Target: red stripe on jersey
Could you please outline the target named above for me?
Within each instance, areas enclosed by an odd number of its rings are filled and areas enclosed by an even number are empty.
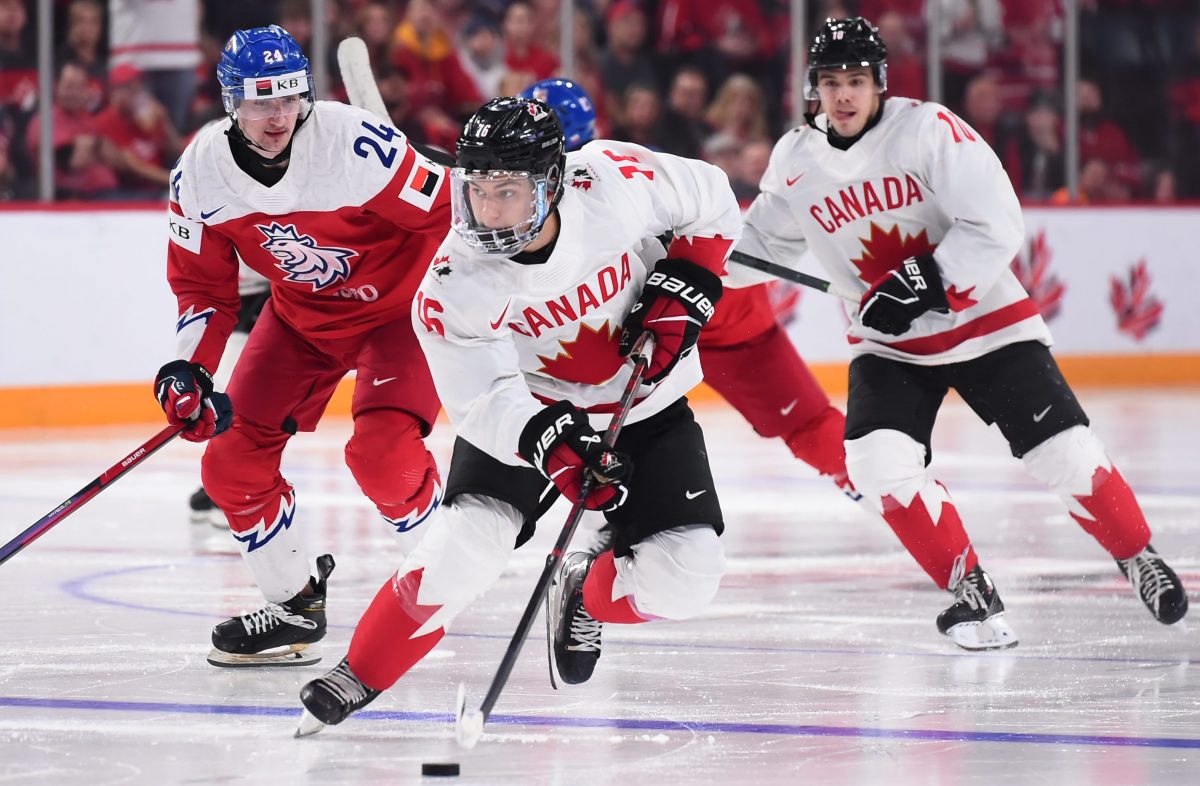
[[[718,235],[712,238],[706,237],[678,237],[673,240],[668,249],[667,255],[671,258],[683,259],[696,264],[719,276],[725,271],[725,263],[734,242]]]
[[[1039,315],[1039,311],[1035,303],[1029,298],[1024,298],[945,332],[904,341],[890,342],[878,342],[893,349],[910,354],[927,356],[943,353],[968,340],[999,331],[1016,323]],[[852,344],[861,343],[863,339],[851,336],[848,340]]]

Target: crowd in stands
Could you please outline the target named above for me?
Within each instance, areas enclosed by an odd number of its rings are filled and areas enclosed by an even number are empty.
[[[57,199],[162,199],[171,166],[189,135],[223,114],[214,70],[222,44],[234,29],[276,22],[286,27],[311,54],[313,0],[54,0],[53,156]],[[788,0],[575,0],[573,77],[596,99],[600,134],[714,162],[726,170],[740,199],[752,200],[775,139],[788,128],[797,92],[789,82]],[[1024,201],[1067,203],[1062,86],[1064,19],[1061,0],[810,0],[809,31],[825,18],[861,14],[875,21],[889,47],[888,94],[921,99],[927,98],[926,45],[938,35],[943,56],[942,99],[994,146]],[[1200,6],[1193,0],[1081,0],[1081,76],[1078,86],[1081,203],[1200,200]],[[345,100],[335,61],[336,42],[354,34],[367,41],[378,83],[394,123],[417,141],[451,150],[464,119],[488,97],[519,92],[538,79],[559,75],[560,0],[327,0],[325,14],[331,38],[326,97]],[[39,135],[43,114],[37,103],[35,0],[0,0],[0,201],[36,198]],[[928,5],[938,3],[940,23],[933,30]]]

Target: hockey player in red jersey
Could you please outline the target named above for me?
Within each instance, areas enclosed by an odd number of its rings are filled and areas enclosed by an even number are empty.
[[[428,535],[381,589],[359,622],[346,658],[330,673],[305,685],[300,696],[307,712],[299,734],[339,722],[389,688],[440,641],[452,619],[496,581],[514,548],[531,537],[540,495],[549,485],[575,503],[585,473],[593,472],[602,483],[584,502],[604,512],[615,533],[614,547],[598,555],[578,551],[565,557],[551,593],[554,665],[563,683],[587,681],[600,656],[602,624],[688,618],[700,613],[716,593],[724,568],[722,517],[700,429],[684,396],[702,378],[695,343],[721,292],[720,274],[742,221],[725,173],[708,164],[650,151],[637,145],[598,140],[567,156],[561,126],[547,104],[526,98],[498,98],[485,105],[469,120],[458,143],[451,185],[453,226],[418,294],[413,318],[441,397],[457,433],[443,504]],[[633,372],[625,355],[644,332],[655,336],[651,362],[614,448],[626,472],[615,478],[599,436]],[[666,231],[676,237],[667,249],[656,239]]]
[[[1001,648],[1018,643],[993,583],[981,566],[946,488],[927,473],[933,424],[945,393],[953,387],[985,422],[996,424],[1028,471],[1062,497],[1072,517],[1112,556],[1156,619],[1169,625],[1183,618],[1189,603],[1179,578],[1150,545],[1150,531],[1132,491],[1112,462],[1051,355],[1049,329],[1009,267],[1025,233],[1019,202],[995,154],[978,133],[942,105],[881,96],[886,89],[886,46],[868,20],[827,20],[811,47],[805,88],[808,99],[819,101],[822,113],[778,140],[758,196],[747,213],[740,250],[787,265],[811,249],[840,291],[862,293],[860,305],[847,308],[851,350],[845,446],[850,479],[936,584],[954,594],[954,603],[937,618],[939,630],[967,649]]]
[[[160,370],[154,388],[169,421],[183,427],[185,439],[209,442],[202,463],[203,486],[224,514],[268,605],[215,626],[210,663],[233,666],[306,663],[318,659],[310,645],[325,635],[325,581],[334,564],[329,554],[318,558],[315,578],[300,534],[303,509],[280,469],[281,453],[293,433],[313,430],[339,381],[350,369],[358,372],[352,405],[354,427],[344,455],[355,479],[408,549],[441,496],[438,471],[423,441],[439,411],[437,395],[410,321],[411,299],[449,225],[447,171],[418,152],[399,131],[364,110],[329,102],[313,102],[309,62],[289,33],[274,25],[235,33],[225,47],[217,70],[228,120],[204,129],[188,147],[170,177],[168,276],[179,303],[177,358]],[[238,259],[271,281],[271,292],[232,376],[227,395],[214,391],[208,369],[215,369],[238,318]]]

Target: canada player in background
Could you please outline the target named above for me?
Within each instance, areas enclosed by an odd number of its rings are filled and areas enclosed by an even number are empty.
[[[353,475],[407,551],[425,530],[421,526],[442,497],[437,468],[423,441],[440,407],[410,319],[412,297],[450,221],[446,172],[411,147],[403,134],[364,110],[332,102],[313,102],[309,62],[289,33],[274,25],[234,33],[223,51],[217,71],[228,119],[203,130],[185,151],[170,178],[168,277],[179,302],[178,357],[161,368],[154,389],[169,421],[184,427],[184,438],[209,442],[202,461],[203,486],[222,511],[267,604],[262,610],[225,621],[214,628],[210,663],[229,666],[294,665],[317,660],[312,644],[324,636],[326,580],[334,565],[331,555],[318,557],[314,577],[301,536],[303,509],[280,469],[281,453],[293,433],[314,430],[340,379],[352,368],[358,372],[352,405],[354,424],[344,455]],[[217,366],[239,314],[239,259],[271,282],[271,292],[233,374],[227,395],[215,391],[208,370]]]
[[[1000,162],[980,135],[942,105],[881,96],[886,89],[886,46],[871,23],[859,17],[825,21],[810,50],[805,92],[823,112],[779,139],[762,182],[762,191],[749,209],[739,250],[787,265],[811,249],[840,291],[862,293],[860,305],[847,307],[851,351],[845,444],[850,479],[936,584],[954,594],[954,603],[937,618],[939,630],[967,649],[1001,648],[1018,643],[996,589],[978,559],[946,488],[927,473],[932,428],[944,395],[953,387],[984,421],[996,424],[1028,471],[1060,495],[1075,521],[1111,555],[1155,618],[1168,625],[1182,619],[1189,604],[1180,580],[1150,545],[1150,532],[1134,494],[1108,455],[1050,353],[1051,336],[1036,307],[1009,268],[1025,232],[1020,205]]]
[[[705,382],[731,404],[762,437],[782,439],[794,455],[831,480],[852,499],[861,500],[847,478],[843,440],[845,417],[830,402],[776,318],[770,302],[769,285],[754,277],[743,277],[740,266],[733,265],[722,279],[723,295],[712,318],[701,333],[698,344]],[[595,110],[585,90],[573,81],[556,78],[536,82],[521,94],[547,103],[556,113],[563,126],[568,151],[577,150],[595,137]],[[605,545],[611,533],[602,531],[598,542]]]
[[[547,104],[526,98],[497,98],[470,118],[459,140],[451,178],[452,226],[414,302],[414,324],[456,434],[444,503],[428,535],[378,593],[358,624],[346,658],[330,673],[305,685],[300,695],[306,711],[299,734],[339,722],[389,688],[440,641],[452,619],[497,580],[513,550],[532,535],[539,498],[548,485],[575,503],[586,472],[600,481],[585,505],[603,511],[616,536],[611,550],[567,554],[555,579],[550,602],[554,667],[565,684],[587,681],[600,657],[602,624],[688,618],[700,613],[716,593],[726,560],[718,536],[724,527],[702,434],[684,395],[702,379],[694,345],[721,292],[720,274],[741,226],[738,205],[724,173],[712,165],[659,153],[631,144],[598,140],[567,156],[560,124]],[[625,356],[646,332],[655,338],[650,364],[613,452],[602,449],[600,436],[633,371]],[[676,238],[667,249],[655,239],[668,231]]]

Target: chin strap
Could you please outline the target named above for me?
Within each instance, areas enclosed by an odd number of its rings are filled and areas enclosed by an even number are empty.
[[[827,129],[821,129],[816,123],[816,116],[811,110],[805,112],[803,116],[807,125],[813,129],[825,135],[831,146],[841,150],[846,150],[861,138],[879,122],[882,116],[885,102],[881,100],[877,111],[867,122],[859,133],[852,137],[842,137],[831,127],[827,118]]]

